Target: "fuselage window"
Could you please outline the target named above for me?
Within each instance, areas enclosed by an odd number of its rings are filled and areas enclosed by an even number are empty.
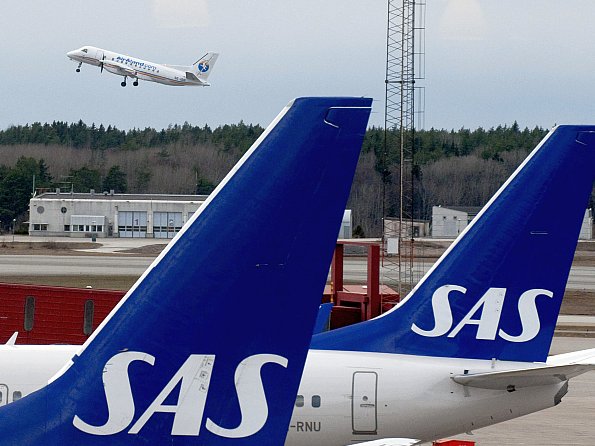
[[[312,407],[315,408],[319,408],[321,405],[321,397],[318,395],[313,395],[312,398],[311,403],[312,401]]]
[[[302,395],[297,395],[295,405],[297,407],[303,407],[304,405],[304,396]]]
[[[14,391],[13,394],[13,402],[16,401],[17,401],[22,398],[22,392],[20,391]]]

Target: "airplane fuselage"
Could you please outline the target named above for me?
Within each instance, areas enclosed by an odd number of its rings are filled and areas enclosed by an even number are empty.
[[[470,431],[554,406],[566,392],[566,381],[551,385],[517,389],[513,392],[473,388],[458,384],[451,379],[453,375],[535,367],[533,363],[425,357],[376,353],[310,350],[292,417],[286,442],[286,446],[309,446],[313,444],[328,446],[342,445],[393,437],[403,437],[427,440],[445,437]],[[4,364],[0,381],[1,406],[5,404],[43,387],[52,376],[79,350],[79,346],[0,346],[0,363]],[[37,371],[34,375],[21,373],[24,368]]]
[[[191,71],[191,67],[186,67],[185,71],[174,67],[143,60],[138,58],[91,46],[87,46],[70,52],[66,55],[71,59],[79,62],[79,70],[81,63],[102,67],[108,72],[125,77],[129,77],[136,80],[141,80],[155,82],[167,85],[180,86],[208,86],[209,84],[198,79]]]

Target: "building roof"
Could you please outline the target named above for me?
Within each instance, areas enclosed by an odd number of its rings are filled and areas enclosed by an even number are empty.
[[[112,194],[107,192],[97,193],[68,193],[46,192],[34,197],[33,199],[46,200],[98,200],[121,201],[166,201],[189,202],[204,202],[208,197],[208,195],[180,195],[158,194]]]
[[[482,208],[481,206],[435,206],[438,207],[466,213],[473,216],[478,214]]]

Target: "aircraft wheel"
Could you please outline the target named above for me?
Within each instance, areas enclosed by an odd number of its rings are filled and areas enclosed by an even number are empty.
[[[121,82],[121,86],[124,87],[126,87],[126,82]]]
[[[134,81],[133,83],[133,87],[134,85],[135,87],[139,85],[139,82],[138,81]]]
[[[76,71],[77,73],[81,71],[80,68],[77,68]]]

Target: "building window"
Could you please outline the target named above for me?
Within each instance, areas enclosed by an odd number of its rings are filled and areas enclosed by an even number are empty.
[[[43,206],[39,206],[37,207],[37,211],[39,214],[43,214],[45,210]]]
[[[47,231],[48,229],[48,224],[34,224],[33,226],[33,230],[36,231]]]
[[[70,225],[64,225],[64,232],[70,232]]]
[[[61,213],[64,214],[67,212],[67,208],[65,207],[61,207]]]

